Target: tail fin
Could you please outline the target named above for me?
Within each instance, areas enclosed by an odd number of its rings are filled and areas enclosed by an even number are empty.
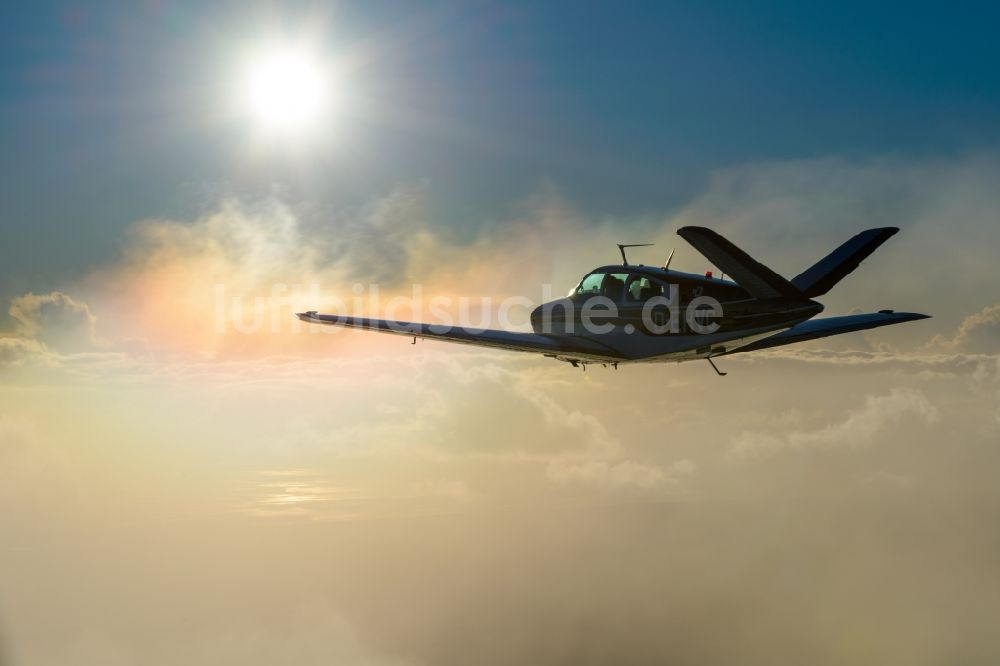
[[[676,232],[731,278],[756,299],[770,299],[783,297],[801,299],[802,295],[797,287],[764,265],[757,261],[718,233],[702,227],[686,226]]]
[[[808,269],[790,281],[807,297],[812,298],[825,294],[836,284],[859,266],[861,262],[871,254],[888,239],[900,230],[895,227],[885,227],[872,229],[861,232],[846,242]]]

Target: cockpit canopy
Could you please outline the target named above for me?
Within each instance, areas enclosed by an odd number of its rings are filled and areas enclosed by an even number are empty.
[[[637,273],[595,271],[585,276],[571,295],[583,297],[600,295],[617,303],[622,302],[642,303],[656,296],[666,296],[665,286],[658,281]]]

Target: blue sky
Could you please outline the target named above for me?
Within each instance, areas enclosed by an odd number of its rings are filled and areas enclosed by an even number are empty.
[[[280,188],[290,199],[322,207],[354,206],[404,183],[427,182],[436,222],[466,235],[501,218],[542,186],[551,186],[596,217],[613,216],[624,225],[641,216],[662,215],[691,199],[712,171],[747,162],[830,156],[940,156],[991,151],[1000,137],[1000,44],[992,33],[998,12],[987,3],[748,3],[364,3],[260,5],[233,3],[206,10],[198,3],[40,3],[9,7],[0,28],[0,85],[3,183],[0,188],[5,295],[65,278],[118,254],[122,232],[140,218],[189,216],[223,195],[253,200]],[[321,22],[324,46],[336,54],[364,53],[351,81],[374,101],[364,115],[341,122],[335,142],[307,155],[270,154],[250,168],[241,163],[244,138],[236,127],[207,118],[225,86],[227,50],[283,24],[288,31]]]

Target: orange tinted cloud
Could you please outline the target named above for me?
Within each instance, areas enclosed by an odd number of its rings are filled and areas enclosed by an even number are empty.
[[[113,328],[117,334],[142,338],[151,349],[231,355],[293,353],[332,348],[329,330],[317,330],[295,320],[294,312],[309,309],[344,311],[405,319],[410,317],[427,319],[431,298],[456,321],[464,298],[470,305],[474,321],[496,326],[495,321],[479,319],[483,298],[490,299],[494,313],[503,298],[520,294],[540,303],[544,295],[562,296],[586,268],[595,245],[614,248],[607,233],[592,228],[557,200],[538,201],[526,216],[462,244],[437,231],[425,215],[421,188],[392,194],[355,216],[319,227],[304,224],[290,207],[274,201],[256,207],[230,202],[194,221],[149,220],[137,224],[128,237],[122,260],[96,273],[86,282],[87,300],[99,304],[103,327]],[[376,348],[381,341],[360,341],[357,335],[338,331],[338,349]],[[558,281],[550,292],[543,292],[543,283]],[[526,322],[528,309],[522,306],[517,315]]]

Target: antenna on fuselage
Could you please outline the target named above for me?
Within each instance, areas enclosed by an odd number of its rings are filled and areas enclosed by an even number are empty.
[[[640,247],[651,246],[655,244],[617,244],[621,254],[624,266],[629,266],[625,253],[625,248],[636,247]]]
[[[670,252],[666,261],[663,267],[663,270],[669,270],[669,267],[675,252],[676,248],[672,248],[671,252]]]

